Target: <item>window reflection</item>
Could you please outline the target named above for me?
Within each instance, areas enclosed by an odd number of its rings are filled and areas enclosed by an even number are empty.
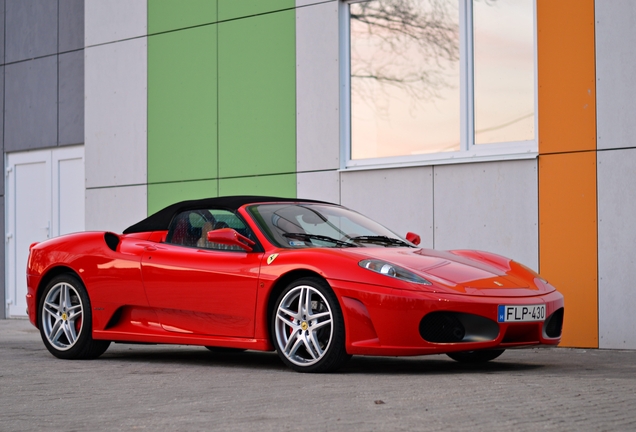
[[[473,4],[474,66],[474,102],[475,144],[535,140],[535,100],[534,55],[534,21],[533,0],[475,0]]]
[[[350,5],[351,47],[351,159],[362,159],[459,150],[460,146],[459,12],[457,0],[376,0]]]

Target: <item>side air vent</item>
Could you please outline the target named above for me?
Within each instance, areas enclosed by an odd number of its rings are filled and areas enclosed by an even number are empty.
[[[104,239],[107,245],[111,250],[116,251],[117,251],[117,246],[119,245],[120,239],[116,234],[110,232],[106,232],[104,235]]]
[[[419,331],[422,338],[428,342],[439,343],[478,342],[495,340],[499,334],[499,327],[496,322],[478,315],[457,312],[439,311],[426,315],[421,321],[419,327]]]
[[[562,332],[562,327],[564,315],[564,308],[559,308],[561,309],[556,310],[553,314],[549,316],[544,325],[543,329],[545,337],[552,338],[556,338],[560,336]]]

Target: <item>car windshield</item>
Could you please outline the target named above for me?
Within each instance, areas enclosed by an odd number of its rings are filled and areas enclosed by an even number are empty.
[[[249,206],[247,209],[263,232],[274,245],[287,248],[328,247],[334,248],[345,247],[390,247],[400,246],[414,247],[413,244],[401,238],[386,228],[358,213],[339,206],[323,204],[295,203],[263,204]]]

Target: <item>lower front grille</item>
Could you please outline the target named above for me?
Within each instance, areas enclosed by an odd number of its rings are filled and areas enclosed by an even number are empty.
[[[446,311],[438,311],[426,315],[421,321],[419,327],[419,331],[422,338],[428,342],[435,343],[480,342],[495,340],[499,334],[499,327],[497,323],[487,318],[477,315],[465,313]]]
[[[543,330],[544,332],[544,336],[548,338],[556,338],[561,336],[562,331],[562,327],[564,315],[564,309],[560,308],[551,315],[547,319],[544,324]]]
[[[421,320],[419,328],[420,334],[425,341],[436,343],[448,343],[459,342],[465,337],[465,328],[457,317],[451,312],[434,312],[427,315]]]

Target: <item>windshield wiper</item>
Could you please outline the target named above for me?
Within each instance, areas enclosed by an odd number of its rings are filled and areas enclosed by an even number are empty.
[[[327,236],[315,234],[305,233],[283,233],[282,236],[289,238],[293,238],[301,240],[309,240],[310,242],[313,240],[323,241],[333,243],[339,246],[346,247],[358,247],[355,244],[348,242],[340,240]]]
[[[352,241],[362,243],[369,243],[385,245],[398,246],[405,246],[410,247],[412,246],[402,240],[385,236],[357,236],[349,239]]]

